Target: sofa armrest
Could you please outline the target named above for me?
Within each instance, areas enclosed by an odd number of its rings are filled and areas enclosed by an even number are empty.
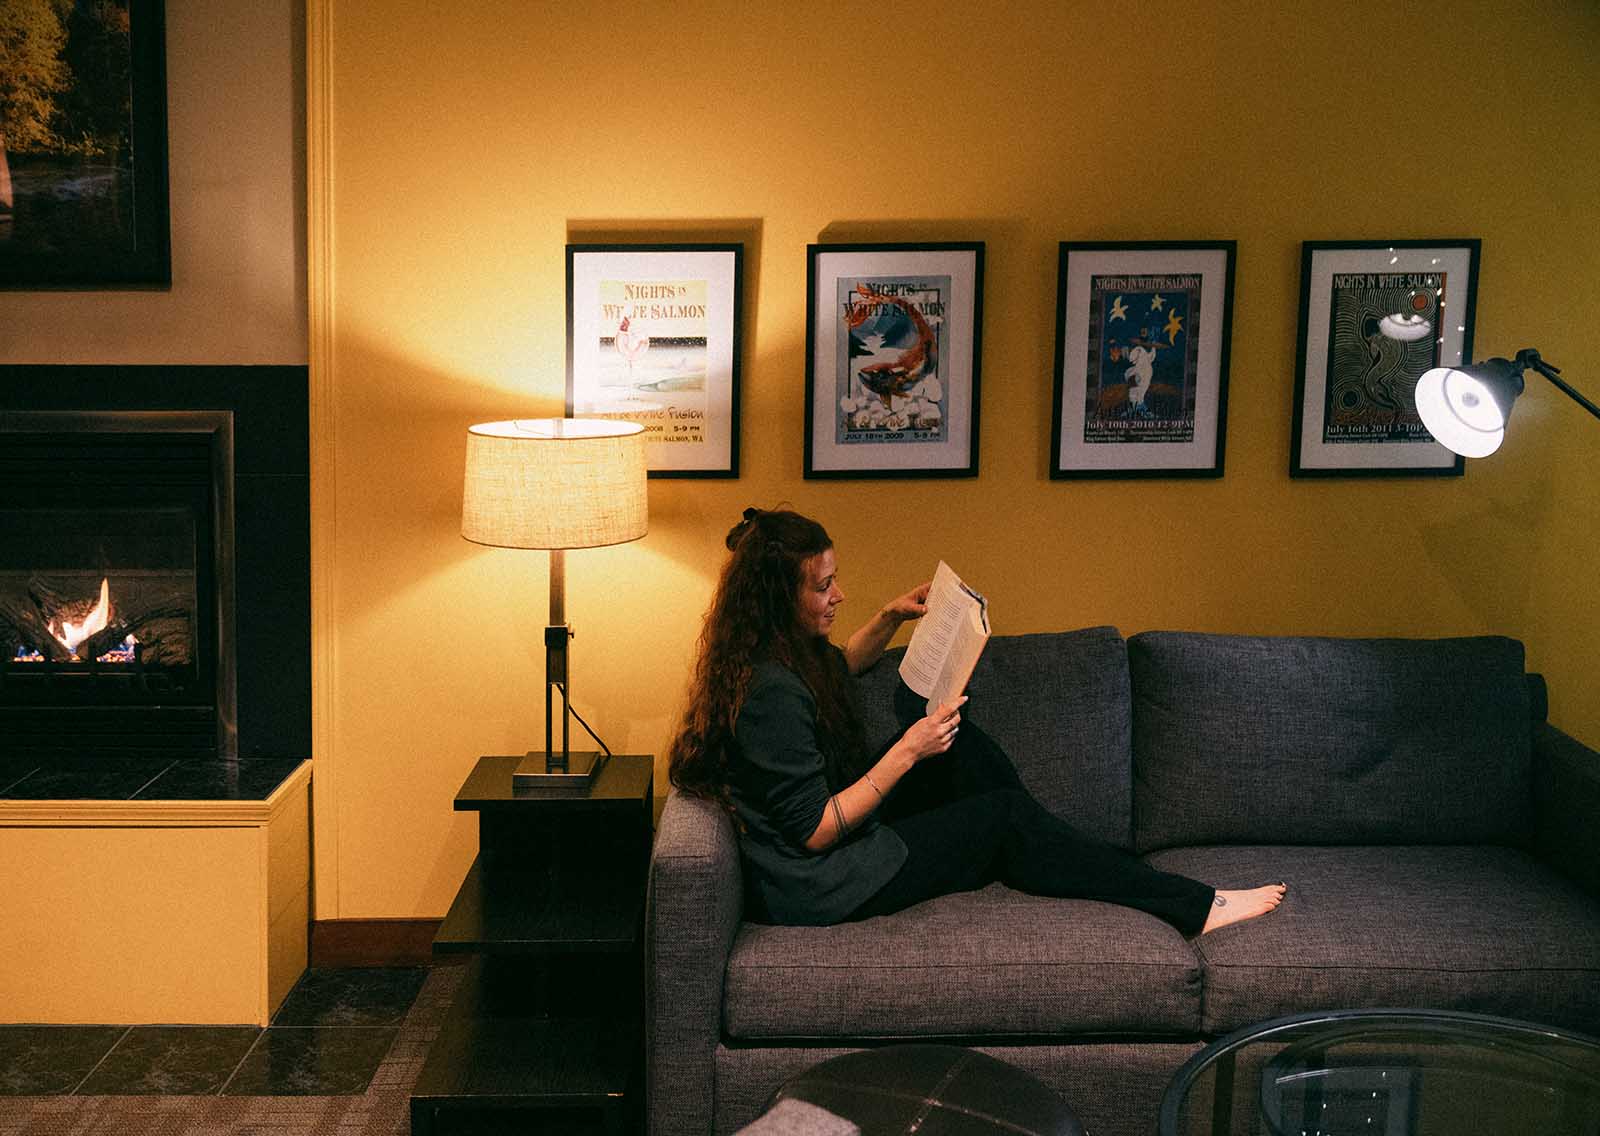
[[[742,867],[731,821],[717,804],[674,791],[668,797],[659,822],[652,853],[647,900],[647,1101],[650,1136],[708,1136],[714,1115],[715,1051],[721,1032],[724,975],[729,951],[742,917]]]
[[[1535,809],[1534,845],[1537,852],[1546,862],[1578,882],[1592,894],[1600,898],[1600,754],[1547,723],[1538,723],[1533,730],[1533,762]]]

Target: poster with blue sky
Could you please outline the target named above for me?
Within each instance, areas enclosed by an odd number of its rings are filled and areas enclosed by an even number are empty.
[[[1189,442],[1194,438],[1198,339],[1197,321],[1201,307],[1201,277],[1196,274],[1098,275],[1091,278],[1090,310],[1093,329],[1084,421],[1084,441],[1091,444]]]

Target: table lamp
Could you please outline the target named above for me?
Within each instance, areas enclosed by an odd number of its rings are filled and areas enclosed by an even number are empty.
[[[1423,422],[1434,438],[1452,452],[1471,458],[1486,457],[1499,449],[1514,400],[1524,391],[1523,371],[1535,370],[1600,419],[1600,409],[1559,377],[1559,369],[1543,361],[1535,349],[1523,349],[1511,360],[1495,357],[1478,364],[1434,368],[1424,373],[1418,381],[1415,394],[1416,407]]]
[[[597,419],[523,419],[479,424],[468,427],[461,536],[485,546],[549,550],[550,615],[546,631],[545,752],[528,751],[514,773],[513,786],[587,786],[604,762],[601,753],[571,751],[569,741],[571,709],[567,643],[573,634],[564,613],[564,550],[626,543],[644,535],[648,526],[647,483],[643,427],[631,422]],[[553,740],[553,691],[559,687],[563,700],[559,751]]]

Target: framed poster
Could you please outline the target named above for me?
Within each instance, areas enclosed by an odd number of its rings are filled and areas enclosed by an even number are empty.
[[[1418,379],[1430,368],[1470,363],[1480,241],[1475,239],[1303,242],[1293,430],[1291,437],[1291,476],[1461,475],[1465,460],[1433,440],[1416,411],[1414,393]]]
[[[1236,245],[1233,241],[1186,242],[1061,242],[1059,254],[1051,478],[1220,477],[1223,473],[1232,302]]]
[[[805,478],[975,477],[978,467],[979,388],[984,245],[980,241],[919,244],[816,244],[808,246],[805,460]]]
[[[739,447],[739,394],[743,244],[568,244],[567,249],[567,368],[566,411],[569,416],[628,419],[645,426],[649,477],[737,478]]]
[[[164,14],[161,0],[108,0],[93,4],[35,4],[18,14],[28,29],[7,46],[8,81],[0,82],[0,289],[86,288],[167,284],[171,283],[166,118]]]

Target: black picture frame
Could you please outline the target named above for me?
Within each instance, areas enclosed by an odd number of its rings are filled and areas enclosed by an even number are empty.
[[[67,142],[48,124],[60,118],[36,119],[31,143],[0,153],[0,290],[169,287],[171,277],[164,13],[163,0],[122,0],[100,7],[76,5],[64,19],[67,36],[60,57],[70,82],[58,97],[72,108],[74,137],[85,138],[85,124],[93,124],[98,147],[91,152]],[[94,50],[74,48],[72,36],[81,36]],[[93,57],[73,71],[69,62]]]
[[[1234,240],[1088,241],[1059,243],[1050,479],[1221,478],[1224,470],[1233,297],[1237,248]]]
[[[811,479],[914,478],[971,478],[978,474],[984,242],[953,242],[808,244],[804,478]],[[882,354],[880,362],[859,364],[855,361]]]
[[[1481,244],[1477,238],[1325,240],[1303,242],[1290,463],[1291,478],[1463,475],[1465,459],[1432,440],[1413,403],[1416,381],[1428,368],[1471,363]]]
[[[650,478],[738,478],[740,451],[740,381],[742,352],[743,242],[715,243],[574,243],[566,245],[566,412],[569,416],[616,418],[639,422],[646,427],[647,471]],[[632,333],[625,349],[622,336]]]

